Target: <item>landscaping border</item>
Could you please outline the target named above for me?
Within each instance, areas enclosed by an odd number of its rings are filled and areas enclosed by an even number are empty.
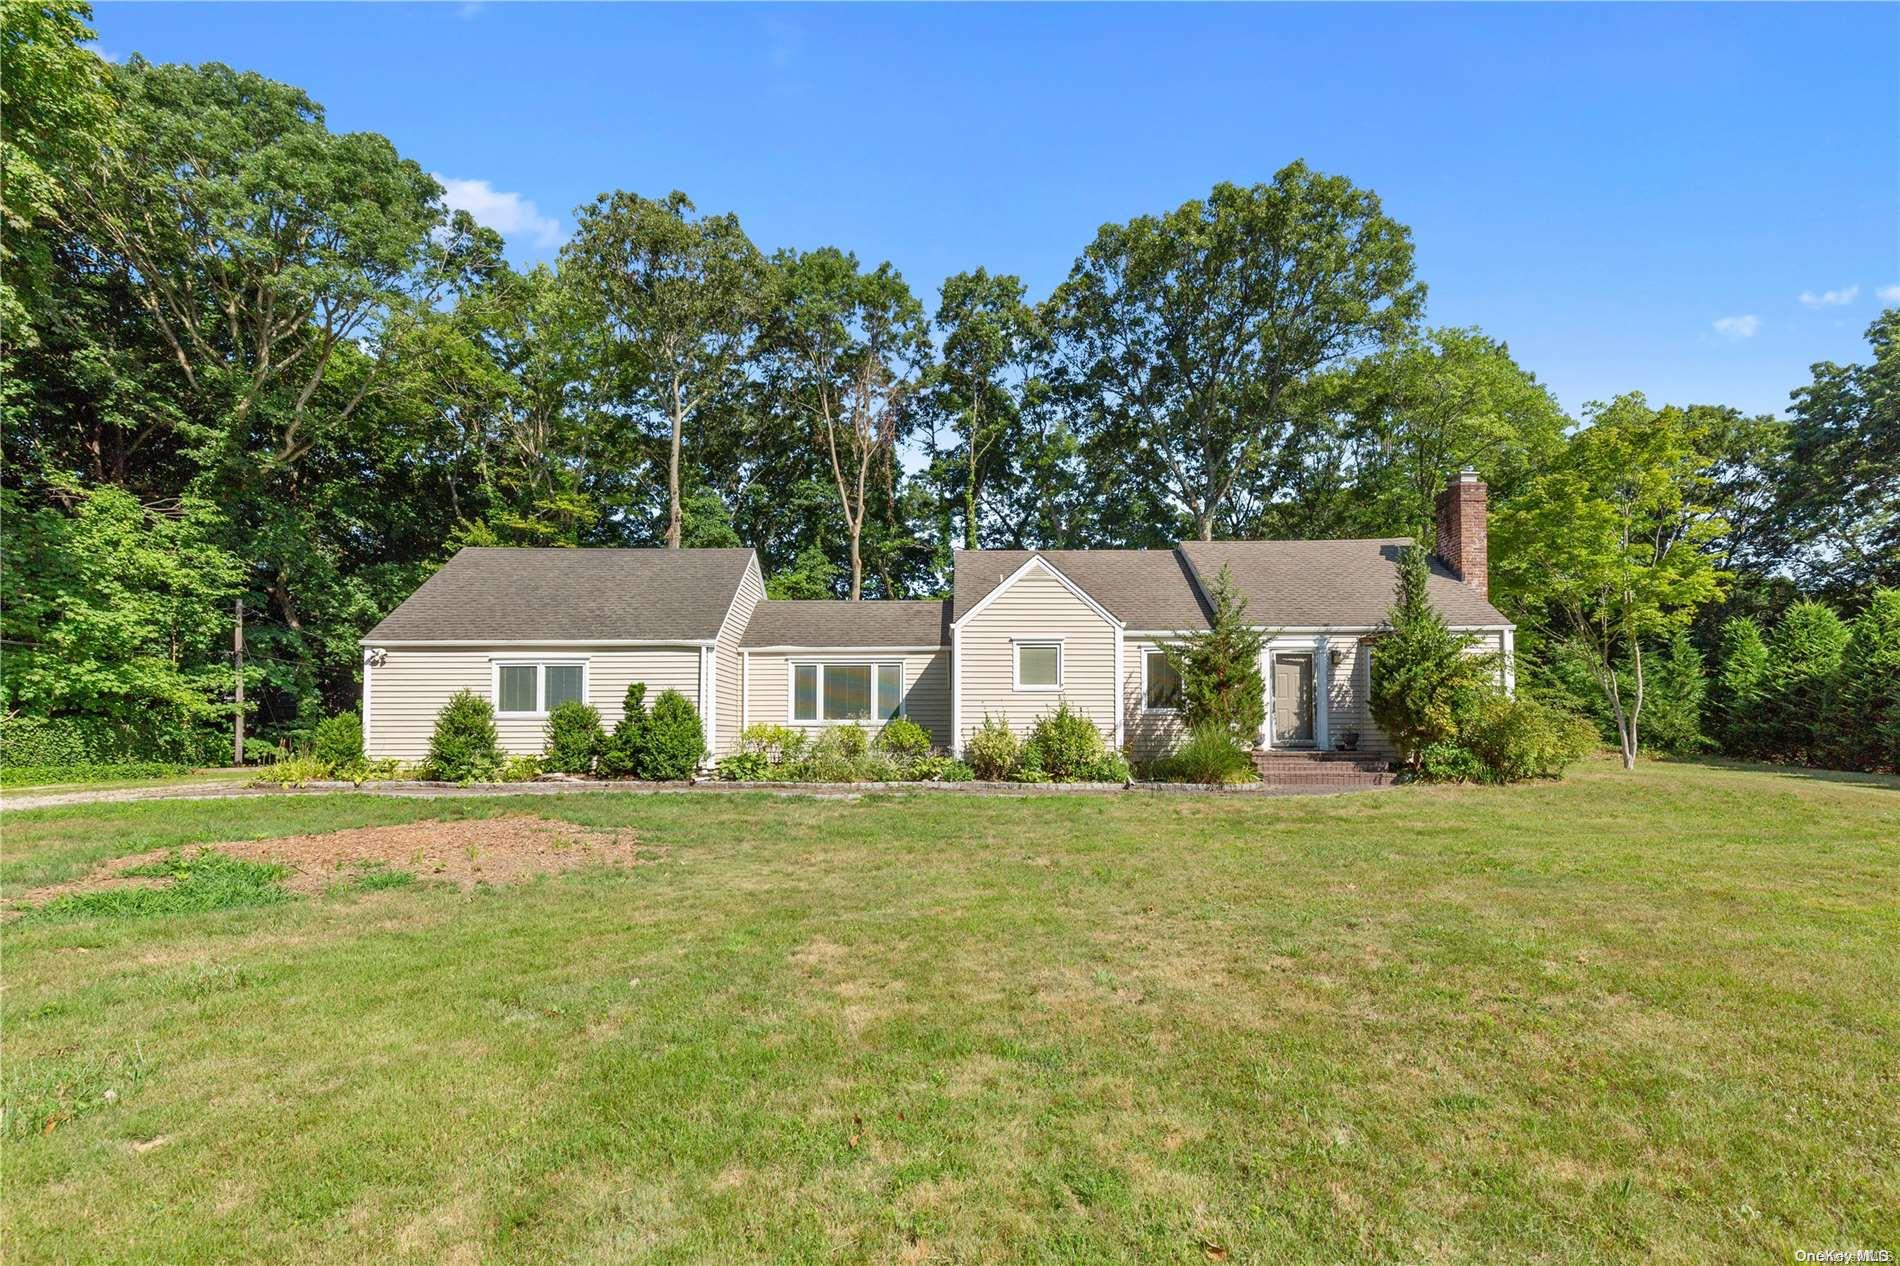
[[[195,785],[72,792],[40,796],[0,795],[0,812],[74,805],[172,799],[210,799],[347,793],[416,798],[563,794],[606,792],[661,794],[748,792],[833,799],[858,797],[869,794],[934,793],[998,796],[1103,795],[1120,793],[1175,794],[1254,797],[1331,795],[1390,789],[1381,787],[1327,787],[1275,786],[1259,783],[1219,786],[1202,784],[1141,781],[1125,783],[1028,783],[981,781],[950,782],[926,781],[821,783],[790,781],[735,781],[703,779],[686,782],[654,782],[635,780],[566,779],[515,783],[460,784],[414,780],[385,780],[355,784],[345,781],[314,781],[295,787]]]

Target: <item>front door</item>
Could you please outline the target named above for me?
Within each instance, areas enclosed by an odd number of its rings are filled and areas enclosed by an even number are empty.
[[[1277,745],[1311,744],[1315,741],[1314,724],[1314,656],[1309,653],[1276,654],[1273,659],[1273,742]]]

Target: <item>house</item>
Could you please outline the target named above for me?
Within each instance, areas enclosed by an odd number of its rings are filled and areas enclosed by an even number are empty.
[[[1369,645],[1390,606],[1403,538],[1353,540],[1184,542],[1171,549],[957,551],[951,597],[945,601],[769,601],[756,554],[748,549],[465,548],[364,637],[364,742],[371,757],[423,758],[438,711],[457,690],[468,689],[494,703],[502,746],[512,752],[539,753],[548,709],[570,698],[592,703],[610,728],[620,717],[628,684],[645,681],[650,698],[671,687],[696,703],[715,757],[733,751],[745,726],[767,722],[805,730],[907,715],[953,752],[990,716],[1023,733],[1060,700],[1092,718],[1110,743],[1139,759],[1162,754],[1181,738],[1177,682],[1160,645],[1209,624],[1209,587],[1224,567],[1247,600],[1250,617],[1273,634],[1262,654],[1270,706],[1257,745],[1263,751],[1388,750],[1368,718]],[[1487,600],[1486,489],[1468,470],[1441,493],[1429,596],[1453,628],[1479,634],[1481,648],[1502,653],[1508,688],[1514,629]]]

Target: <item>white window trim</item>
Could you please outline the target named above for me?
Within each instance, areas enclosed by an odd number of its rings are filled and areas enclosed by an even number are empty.
[[[577,667],[581,669],[581,702],[589,702],[591,698],[591,672],[588,657],[557,656],[553,657],[491,657],[491,688],[490,701],[497,719],[543,719],[547,718],[545,675],[549,666]],[[514,711],[503,711],[500,704],[500,677],[502,668],[528,666],[536,668],[536,710],[530,712]]]
[[[887,723],[881,712],[881,668],[896,667],[899,677],[897,707],[891,719],[907,716],[905,671],[903,661],[886,659],[831,658],[787,660],[786,690],[786,724],[790,726],[822,726],[853,725],[877,727]],[[872,716],[860,719],[827,719],[823,718],[824,674],[828,667],[869,667],[872,673]],[[796,678],[798,668],[806,666],[816,667],[819,673],[815,704],[817,715],[814,719],[799,719],[796,714]]]
[[[1013,689],[1018,692],[1062,692],[1065,678],[1063,640],[1054,638],[1024,638],[1012,638],[1012,663]],[[1056,680],[1054,684],[1025,684],[1021,678],[1021,651],[1026,648],[1052,648],[1057,652],[1056,667]]]
[[[1149,646],[1143,648],[1142,654],[1141,689],[1141,705],[1140,710],[1143,714],[1163,716],[1179,715],[1182,710],[1178,707],[1157,707],[1149,706],[1149,656],[1164,654],[1159,647]]]

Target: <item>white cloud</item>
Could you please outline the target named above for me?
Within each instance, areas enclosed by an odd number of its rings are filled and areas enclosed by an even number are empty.
[[[1804,291],[1798,297],[1800,302],[1805,306],[1816,309],[1826,307],[1844,305],[1853,301],[1857,296],[1861,287],[1856,284],[1844,288],[1822,292]]]
[[[1884,303],[1900,303],[1900,284],[1881,286],[1877,292],[1878,298]]]
[[[1753,337],[1758,332],[1761,323],[1759,317],[1751,314],[1724,317],[1713,321],[1713,327],[1719,335],[1732,341],[1739,341]]]
[[[466,210],[476,222],[511,237],[527,236],[538,246],[545,248],[557,247],[565,236],[559,221],[541,214],[535,202],[517,193],[497,191],[485,180],[453,179],[435,172],[435,179],[443,186],[445,203],[451,210]]]

